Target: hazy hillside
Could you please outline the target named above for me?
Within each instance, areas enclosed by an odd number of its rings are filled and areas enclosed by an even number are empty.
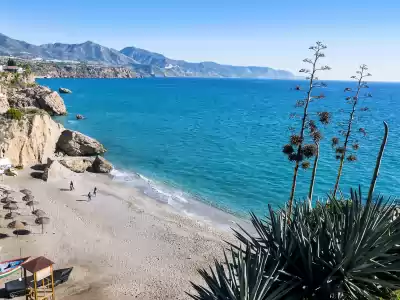
[[[88,41],[84,43],[78,44],[51,43],[38,46],[10,38],[0,33],[0,55],[10,55],[28,59],[39,58],[47,60],[73,61],[110,66],[120,66],[132,68],[136,72],[140,74],[151,76],[182,77],[213,77],[236,78],[258,78],[281,79],[295,79],[294,75],[288,71],[278,70],[267,67],[260,67],[252,66],[246,67],[227,65],[223,65],[212,62],[203,62],[197,63],[187,62],[183,60],[176,60],[168,58],[161,54],[134,47],[127,47],[119,51]]]

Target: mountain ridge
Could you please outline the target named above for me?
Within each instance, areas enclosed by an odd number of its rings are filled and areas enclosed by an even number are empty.
[[[68,44],[59,42],[36,45],[30,44],[24,41],[13,39],[5,35],[0,33],[0,55],[7,56],[13,56],[28,59],[35,59],[54,60],[66,62],[79,62],[109,66],[128,67],[139,73],[151,76],[170,77],[212,77],[235,78],[255,78],[278,79],[294,79],[295,77],[291,72],[267,67],[225,65],[212,62],[190,62],[168,58],[162,54],[132,46],[118,50],[101,45],[89,40],[82,43]]]

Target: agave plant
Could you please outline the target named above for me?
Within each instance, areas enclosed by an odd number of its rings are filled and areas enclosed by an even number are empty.
[[[274,260],[271,254],[264,249],[259,248],[254,252],[250,245],[247,245],[245,250],[230,248],[231,256],[229,260],[225,252],[225,264],[215,261],[215,272],[211,267],[209,272],[204,269],[199,271],[209,288],[206,288],[192,283],[193,288],[197,291],[198,295],[190,295],[193,299],[200,300],[270,300],[281,299],[292,289],[300,283],[294,278],[291,280],[281,281],[280,276],[279,261]]]
[[[341,201],[331,198],[329,205],[318,205],[314,208],[310,207],[308,201],[296,203],[290,224],[286,221],[285,213],[277,212],[270,208],[268,217],[263,220],[252,214],[251,221],[258,234],[252,235],[243,230],[235,231],[236,236],[242,244],[247,245],[245,250],[233,244],[230,250],[232,257],[229,261],[225,255],[225,264],[215,262],[215,271],[200,270],[200,274],[207,284],[207,288],[194,285],[198,295],[191,295],[195,300],[220,299],[260,300],[270,299],[390,299],[393,291],[400,289],[400,218],[394,218],[396,207],[393,200],[384,201],[384,197],[379,197],[373,201],[364,201],[360,190],[352,191],[349,201]]]

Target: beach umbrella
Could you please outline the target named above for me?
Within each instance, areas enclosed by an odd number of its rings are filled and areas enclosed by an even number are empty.
[[[12,211],[13,210],[17,210],[18,208],[18,207],[15,203],[11,203],[11,202],[3,206],[3,209],[6,209],[10,211],[11,213]]]
[[[27,189],[23,189],[21,190],[20,191],[20,192],[26,195],[32,195],[32,191]]]
[[[37,205],[40,203],[37,201],[28,201],[26,204],[27,206],[32,207],[32,211],[36,210],[35,209],[35,205]]]
[[[4,233],[0,233],[0,239],[4,239],[8,237],[9,237],[9,235]]]
[[[42,217],[46,216],[46,214],[43,210],[39,209],[35,209],[37,210],[33,210],[32,213],[34,215],[37,217]]]
[[[14,229],[13,234],[17,236],[18,242],[20,244],[19,236],[22,235],[26,235],[30,234],[30,231],[25,228],[25,224],[23,222],[16,220],[10,223],[9,223],[7,227],[11,229]],[[20,257],[22,257],[22,249],[20,245]]]
[[[47,217],[38,217],[35,221],[36,224],[41,225],[42,229],[42,235],[44,231],[44,226],[45,224],[49,224],[50,223],[50,219]]]
[[[26,202],[32,201],[36,198],[32,195],[26,195],[24,196],[23,196],[22,200]]]
[[[13,221],[7,225],[8,228],[13,229],[20,230],[25,229],[25,226],[23,222],[16,220],[14,221]]]
[[[11,202],[16,203],[15,198],[11,196],[7,196],[7,197],[1,199],[0,202],[3,203],[7,204]]]
[[[18,212],[9,212],[11,213],[7,213],[4,218],[7,220],[9,219],[13,219],[21,214],[17,213]]]

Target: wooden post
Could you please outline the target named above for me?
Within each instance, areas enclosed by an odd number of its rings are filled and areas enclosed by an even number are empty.
[[[51,275],[51,279],[52,295],[52,300],[55,300],[54,284],[54,276],[53,269],[53,265],[51,265],[50,268]]]
[[[37,284],[36,277],[36,273],[34,273],[34,294],[35,300],[37,300]]]
[[[26,295],[25,299],[28,300],[28,288],[27,275],[26,271],[24,268],[24,273],[25,289],[25,297]]]

